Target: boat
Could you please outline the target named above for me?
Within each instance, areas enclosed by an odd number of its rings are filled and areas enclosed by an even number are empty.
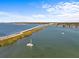
[[[30,42],[25,45],[29,47],[35,46],[34,45],[33,43],[32,45],[32,40],[30,40]]]

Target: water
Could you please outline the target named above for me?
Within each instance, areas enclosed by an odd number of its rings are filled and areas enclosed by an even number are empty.
[[[4,36],[16,33],[21,31],[24,30],[31,28],[38,25],[39,24],[31,24],[21,25],[17,25],[13,23],[0,23],[0,37],[3,36]]]
[[[71,29],[67,28],[57,27],[50,26],[46,29],[32,34],[33,35],[28,37],[21,39],[23,40],[19,40],[13,44],[9,45],[5,47],[0,47],[0,57],[5,57],[3,58],[7,57],[6,58],[12,57],[11,58],[17,57],[15,58],[46,58],[61,57],[79,57],[79,29]],[[27,47],[26,45],[30,40],[31,39],[32,39],[32,43],[35,45],[32,47]],[[62,34],[63,33],[65,34]]]

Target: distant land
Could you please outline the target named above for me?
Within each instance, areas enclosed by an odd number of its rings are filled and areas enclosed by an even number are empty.
[[[49,23],[56,24],[78,24],[79,26],[79,22],[0,22],[1,23],[11,23],[19,25],[26,24],[51,24]]]
[[[18,24],[25,24],[23,23],[28,24],[34,23],[41,24],[52,23],[79,23],[79,22],[0,22],[1,23],[18,23],[16,24],[20,23]]]
[[[58,26],[71,28],[79,28],[79,22],[12,22],[13,24],[20,25],[33,24],[51,24],[53,26]]]

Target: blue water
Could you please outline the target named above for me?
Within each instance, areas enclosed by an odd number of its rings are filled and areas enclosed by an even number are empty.
[[[33,27],[37,26],[39,24],[31,24],[21,25],[17,25],[13,23],[0,23],[0,36],[4,36],[16,33],[17,32],[19,32]]]
[[[17,57],[15,58],[56,58],[60,57],[58,58],[62,57],[60,58],[65,57],[65,58],[70,57],[72,57],[70,58],[75,57],[79,57],[79,28],[73,28],[75,29],[70,28],[66,28],[58,27],[50,26],[44,30],[34,33],[30,36],[22,39],[23,40],[19,40],[13,44],[3,47],[0,47],[0,57],[4,57],[9,58],[9,57],[13,58]],[[31,42],[35,45],[32,47],[31,48],[26,46],[26,44],[31,40],[33,41]],[[65,34],[62,34],[63,33]]]

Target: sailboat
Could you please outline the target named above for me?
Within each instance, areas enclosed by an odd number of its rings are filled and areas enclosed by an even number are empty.
[[[30,47],[34,46],[32,43],[32,38],[29,43],[28,42],[26,46]]]

